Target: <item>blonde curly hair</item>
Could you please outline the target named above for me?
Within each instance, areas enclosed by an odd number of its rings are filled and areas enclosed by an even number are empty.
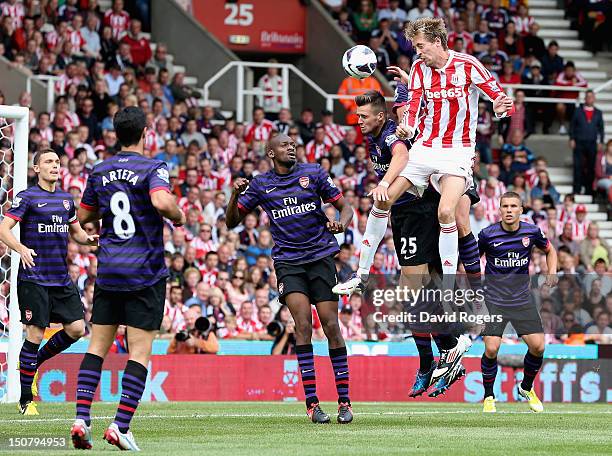
[[[448,33],[444,21],[440,18],[427,18],[423,17],[407,24],[404,31],[406,38],[412,41],[419,33],[423,34],[425,39],[430,42],[434,42],[436,38],[439,38],[442,46],[444,50],[448,50]]]

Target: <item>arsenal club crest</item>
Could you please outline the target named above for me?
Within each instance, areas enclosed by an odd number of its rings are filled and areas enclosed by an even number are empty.
[[[300,187],[307,188],[309,185],[309,177],[307,176],[303,176],[299,178],[299,184],[302,186]]]
[[[523,238],[522,239],[522,244],[525,246],[523,247],[528,247],[530,244],[530,239],[529,237],[525,237]]]
[[[25,317],[27,321],[30,321],[32,317],[32,311],[30,310],[25,310]]]
[[[281,295],[283,294],[284,287],[284,283],[282,281],[278,286],[278,290]]]
[[[70,204],[68,200],[63,200],[63,205],[67,211],[68,210],[70,209]]]

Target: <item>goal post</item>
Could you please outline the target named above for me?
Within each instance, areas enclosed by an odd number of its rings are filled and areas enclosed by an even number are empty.
[[[2,177],[2,181],[12,177],[12,188],[6,188],[6,183],[2,182],[6,194],[0,202],[2,212],[8,207],[10,195],[14,196],[27,187],[28,151],[29,123],[29,109],[25,107],[0,105],[0,141],[4,141],[0,149],[4,149],[10,144],[11,153],[8,154],[13,160],[7,160],[7,154],[8,150],[0,150],[6,175]],[[10,290],[4,301],[3,305],[7,306],[8,325],[4,322],[4,334],[0,334],[0,351],[6,351],[6,362],[1,366],[0,375],[4,376],[4,385],[0,382],[0,402],[18,402],[20,394],[20,388],[19,373],[17,369],[19,354],[21,348],[23,330],[20,318],[17,296],[17,275],[20,264],[20,256],[15,252],[11,252],[9,270],[4,278],[3,284],[10,280]],[[19,227],[17,226],[12,230],[16,238],[20,238]]]

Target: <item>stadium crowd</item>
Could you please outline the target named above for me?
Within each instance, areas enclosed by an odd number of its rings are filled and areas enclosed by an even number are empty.
[[[29,160],[37,150],[50,147],[57,152],[63,165],[60,184],[79,204],[91,167],[120,150],[111,120],[119,108],[138,105],[148,115],[147,155],[167,162],[172,190],[187,216],[187,225],[175,229],[169,222],[163,232],[170,275],[161,337],[172,338],[171,352],[217,352],[217,339],[276,340],[279,352],[290,350],[293,326],[288,311],[280,305],[271,254],[272,242],[264,211],[247,216],[242,227],[229,232],[225,224],[225,209],[234,177],[252,178],[271,169],[263,150],[266,142],[275,131],[285,132],[296,141],[298,161],[320,163],[330,174],[356,212],[347,233],[337,236],[341,249],[336,261],[339,281],[345,281],[356,268],[363,233],[372,202],[366,195],[377,183],[364,144],[355,129],[337,125],[331,112],[316,113],[306,106],[295,120],[276,97],[261,97],[249,123],[242,124],[199,102],[200,93],[184,83],[185,74],[175,71],[164,43],[158,43],[153,53],[148,39],[142,35],[142,22],[125,11],[123,0],[114,0],[112,9],[103,13],[94,1],[65,0],[59,8],[56,2],[8,0],[0,4],[0,53],[28,72],[59,76],[66,95],[58,96],[52,112],[30,112]],[[568,195],[562,200],[548,176],[545,158],[535,156],[524,142],[538,119],[547,119],[546,107],[524,107],[522,91],[516,93],[518,115],[497,125],[483,102],[479,119],[478,160],[474,172],[482,202],[473,208],[472,225],[475,233],[499,219],[499,195],[509,188],[522,194],[526,204],[524,219],[539,225],[559,249],[562,280],[551,296],[537,293],[550,342],[583,343],[592,333],[609,335],[612,307],[611,247],[599,237],[596,222],[590,222],[586,208]],[[367,42],[377,53],[382,68],[393,62],[408,69],[415,53],[400,32],[403,22],[424,15],[444,16],[452,30],[451,48],[476,52],[503,82],[528,81],[547,84],[580,85],[582,81],[570,62],[564,62],[553,43],[546,49],[525,6],[511,1],[514,22],[496,0],[484,9],[484,2],[464,1],[461,8],[443,0],[431,11],[425,1],[418,1],[412,10],[401,10],[398,0],[388,0],[386,8],[374,12],[372,2],[364,0],[354,9],[337,8],[338,23],[358,41]],[[358,295],[339,301],[339,323],[346,340],[402,340],[406,329],[400,324],[376,324],[370,309]],[[70,243],[68,248],[69,274],[81,293],[87,316],[91,311],[97,262],[95,248]],[[597,169],[579,173],[586,191],[612,188],[612,141],[600,152]],[[390,232],[376,256],[372,272],[389,277],[399,270]],[[3,210],[10,204],[12,185],[7,164],[13,160],[8,130],[0,138],[4,161],[1,166]],[[204,345],[176,342],[175,333],[193,329],[199,316],[207,317],[213,325]],[[272,68],[257,83],[266,89],[278,83],[278,72]],[[541,255],[535,252],[532,272],[547,272]],[[273,337],[265,329],[275,319],[286,329]],[[0,247],[3,272],[11,265],[4,245]],[[315,339],[325,337],[313,309]],[[31,96],[25,91],[17,103],[30,107]],[[390,314],[402,312],[400,303],[384,310]],[[119,336],[115,350],[124,350],[124,340]],[[87,223],[86,232],[95,233],[98,227]],[[33,184],[35,176],[30,166],[29,183]],[[335,209],[329,207],[329,217],[335,217]],[[0,84],[0,105],[5,103]]]

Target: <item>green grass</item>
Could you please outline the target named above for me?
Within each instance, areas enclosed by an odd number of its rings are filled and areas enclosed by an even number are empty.
[[[302,403],[147,403],[140,406],[132,426],[137,442],[146,454],[162,454],[168,456],[181,456],[190,454],[231,456],[282,455],[402,455],[411,454],[468,455],[571,454],[612,455],[612,408],[606,404],[546,404],[544,414],[529,413],[526,404],[498,404],[497,415],[482,415],[480,404],[437,403],[375,403],[355,404],[355,421],[349,425],[314,425],[307,420]],[[14,405],[0,405],[0,454],[25,454],[7,449],[8,437],[26,436],[67,437],[74,414],[74,405],[42,403],[39,407],[40,417],[24,417],[18,414]],[[94,404],[93,411],[94,452],[119,451],[101,440],[104,429],[112,420],[116,404]],[[75,454],[75,449],[51,451],[50,455]],[[335,412],[335,404],[325,403],[322,408],[330,413]],[[43,454],[29,450],[27,454]]]

